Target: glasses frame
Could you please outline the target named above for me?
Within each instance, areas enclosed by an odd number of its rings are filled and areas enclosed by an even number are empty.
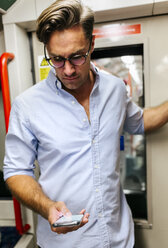
[[[71,65],[75,66],[79,66],[85,64],[86,62],[86,60],[90,52],[92,42],[92,38],[89,45],[89,48],[86,54],[82,55],[78,55],[80,56],[85,58],[85,60],[82,64],[78,65],[74,65],[71,60],[75,55],[73,55],[67,58],[61,57],[63,56],[57,56],[60,57],[63,59],[63,65],[59,67],[55,66],[53,66],[55,65],[50,63],[51,57],[49,58],[47,58],[46,49],[46,45],[44,45],[44,53],[45,59],[48,63],[50,65],[55,68],[60,69],[58,68],[63,68],[65,65],[65,61],[69,61]],[[77,55],[79,54],[75,54]]]

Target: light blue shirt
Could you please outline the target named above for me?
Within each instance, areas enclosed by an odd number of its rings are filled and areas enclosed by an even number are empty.
[[[127,96],[126,88],[122,80],[98,70],[92,64],[92,69],[96,75],[96,80],[90,96],[90,123],[84,109],[71,94],[62,89],[61,84],[57,79],[52,69],[50,72],[48,78],[32,87],[17,97],[12,106],[10,118],[9,130],[6,139],[6,153],[4,161],[4,178],[22,174],[33,176],[34,162],[37,158],[40,168],[40,173],[39,182],[45,194],[51,199],[55,201],[64,201],[73,214],[78,214],[84,207],[90,214],[90,218],[88,223],[77,231],[63,235],[59,235],[51,231],[48,221],[40,216],[38,218],[37,236],[38,244],[43,248],[53,248],[57,247],[66,248],[132,248],[134,244],[134,228],[131,213],[120,185],[119,172],[120,136],[122,133],[123,129],[133,134],[137,133],[140,134],[144,132],[143,119],[143,111],[133,103]]]

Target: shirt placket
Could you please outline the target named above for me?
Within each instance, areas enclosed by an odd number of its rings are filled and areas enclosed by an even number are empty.
[[[96,213],[99,225],[99,235],[101,236],[101,240],[104,248],[110,248],[110,245],[108,231],[106,223],[104,218],[103,197],[102,198],[103,190],[101,182],[101,170],[100,165],[101,167],[99,152],[100,154],[99,137],[99,122],[97,106],[96,101],[96,96],[92,95],[90,98],[90,106],[91,126],[91,147],[92,155],[93,175],[93,181],[94,189],[95,201],[96,209],[97,213]]]

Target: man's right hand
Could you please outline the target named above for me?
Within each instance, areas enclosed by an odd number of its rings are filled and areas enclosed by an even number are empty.
[[[51,230],[59,234],[65,234],[69,232],[75,231],[87,223],[89,218],[89,214],[84,212],[86,211],[85,209],[81,210],[80,214],[83,214],[83,216],[81,224],[77,226],[69,227],[68,226],[64,227],[53,227],[53,223],[54,223],[62,216],[71,216],[72,214],[66,206],[64,202],[59,201],[59,202],[52,203],[54,204],[50,206],[49,211],[48,220],[51,226]]]
[[[49,221],[52,231],[59,233],[65,233],[69,232],[74,231],[86,224],[88,222],[89,214],[85,213],[85,209],[84,209],[79,213],[84,215],[83,216],[82,221],[79,226],[71,227],[59,227],[55,228],[51,225],[54,223],[63,215],[65,216],[69,216],[72,214],[66,206],[64,202],[58,201],[59,202],[54,202],[46,196],[42,190],[41,186],[37,183],[33,177],[26,175],[16,175],[9,178],[8,178],[6,182],[13,195],[21,202],[28,207],[42,216]]]

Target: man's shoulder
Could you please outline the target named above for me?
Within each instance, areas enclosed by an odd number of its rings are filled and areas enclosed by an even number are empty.
[[[41,94],[46,94],[46,91],[50,90],[49,89],[48,85],[47,84],[46,80],[42,80],[44,81],[41,81],[28,88],[17,96],[16,98],[17,100],[22,99],[26,99],[24,100],[28,99],[26,100],[33,98],[37,96],[37,97]]]
[[[125,84],[123,80],[117,76],[109,72],[104,70],[100,70],[99,72],[100,78],[100,82],[104,85],[109,85],[109,87],[121,88],[125,88]]]
[[[28,106],[32,107],[36,105],[39,101],[43,99],[44,95],[48,94],[49,88],[46,83],[46,80],[43,80],[30,87],[21,93],[16,97],[12,103],[12,105],[21,106],[22,104],[22,108]]]

